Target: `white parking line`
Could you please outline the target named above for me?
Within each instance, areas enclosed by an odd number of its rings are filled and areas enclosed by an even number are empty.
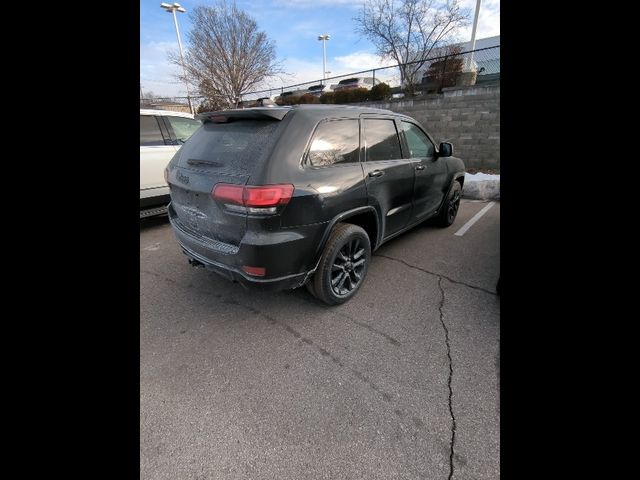
[[[454,235],[457,236],[461,236],[475,223],[496,203],[491,201],[458,230]]]

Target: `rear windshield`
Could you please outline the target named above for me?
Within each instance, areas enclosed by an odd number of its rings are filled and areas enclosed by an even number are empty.
[[[277,137],[275,133],[282,122],[274,120],[239,120],[226,123],[205,123],[202,128],[195,132],[188,142],[181,147],[179,165],[187,168],[218,169],[232,173],[250,174],[255,166],[262,163],[269,154]]]
[[[342,80],[337,83],[341,84],[346,84],[351,83],[358,82],[358,78],[352,78],[348,79]]]

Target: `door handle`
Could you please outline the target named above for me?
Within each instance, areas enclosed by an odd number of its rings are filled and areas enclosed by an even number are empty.
[[[424,170],[425,168],[425,166],[423,165],[417,165],[415,168],[415,170]]]
[[[383,175],[384,173],[384,171],[380,170],[375,170],[368,173],[370,174],[367,174],[371,177],[379,177]]]

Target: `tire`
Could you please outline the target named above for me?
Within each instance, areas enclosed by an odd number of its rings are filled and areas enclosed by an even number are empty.
[[[440,212],[437,217],[436,222],[437,225],[444,228],[448,227],[453,224],[457,215],[462,195],[462,188],[459,182],[455,181],[444,203]]]
[[[313,277],[309,279],[305,285],[305,286],[307,290],[312,296],[317,298],[314,287],[314,279]]]
[[[344,303],[355,295],[365,280],[371,258],[371,248],[369,238],[365,230],[358,226],[346,223],[342,223],[337,225],[331,234],[326,244],[319,263],[318,268],[313,278],[313,292],[316,298],[329,305],[336,305]]]

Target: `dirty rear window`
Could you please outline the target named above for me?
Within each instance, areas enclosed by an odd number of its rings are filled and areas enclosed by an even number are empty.
[[[281,124],[281,121],[265,120],[237,120],[226,123],[205,123],[202,128],[195,132],[188,142],[182,146],[179,163],[181,166],[202,168],[206,169],[213,168],[234,173],[250,174],[255,166],[262,163],[270,153],[276,137],[275,132]]]

